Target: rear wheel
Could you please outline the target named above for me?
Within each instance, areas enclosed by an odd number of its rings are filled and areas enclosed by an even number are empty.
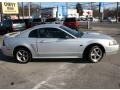
[[[30,51],[25,48],[18,48],[15,53],[16,60],[20,63],[27,63],[31,60],[32,56],[30,52]]]
[[[87,60],[91,61],[92,63],[96,63],[100,61],[101,61],[101,60],[103,57],[104,53],[102,49],[98,46],[94,46],[90,47],[90,48],[87,53],[86,56],[87,54]]]

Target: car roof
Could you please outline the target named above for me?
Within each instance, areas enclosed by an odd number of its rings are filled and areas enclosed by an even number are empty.
[[[59,24],[40,24],[42,25],[38,25],[31,28],[27,29],[26,30],[21,32],[21,36],[22,35],[28,36],[26,35],[29,31],[30,32],[35,29],[42,28],[58,28],[63,25]]]

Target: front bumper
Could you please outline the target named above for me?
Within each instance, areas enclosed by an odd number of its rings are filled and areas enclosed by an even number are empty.
[[[8,48],[5,46],[1,46],[1,49],[4,55],[9,56],[13,56],[13,54],[12,50]]]
[[[119,45],[112,45],[114,46],[110,46],[106,48],[106,55],[108,55],[117,54],[119,50]]]

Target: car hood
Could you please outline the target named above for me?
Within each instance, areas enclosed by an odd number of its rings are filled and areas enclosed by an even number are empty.
[[[101,33],[93,32],[83,32],[83,34],[82,38],[85,38],[94,39],[92,38],[97,39],[111,39],[109,40],[113,39],[113,38],[107,35]]]

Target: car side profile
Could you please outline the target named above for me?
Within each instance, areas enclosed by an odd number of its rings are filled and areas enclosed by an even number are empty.
[[[41,25],[40,25],[30,28],[27,30],[20,32],[16,32],[7,34],[4,36],[3,43],[1,47],[3,53],[8,56],[14,56],[19,63],[26,63],[35,58],[83,58],[90,61],[94,63],[98,62],[103,58],[104,54],[108,55],[109,54],[116,54],[119,49],[119,46],[115,39],[107,35],[102,34],[93,32],[79,32],[71,29],[65,26],[58,24],[43,24]]]

